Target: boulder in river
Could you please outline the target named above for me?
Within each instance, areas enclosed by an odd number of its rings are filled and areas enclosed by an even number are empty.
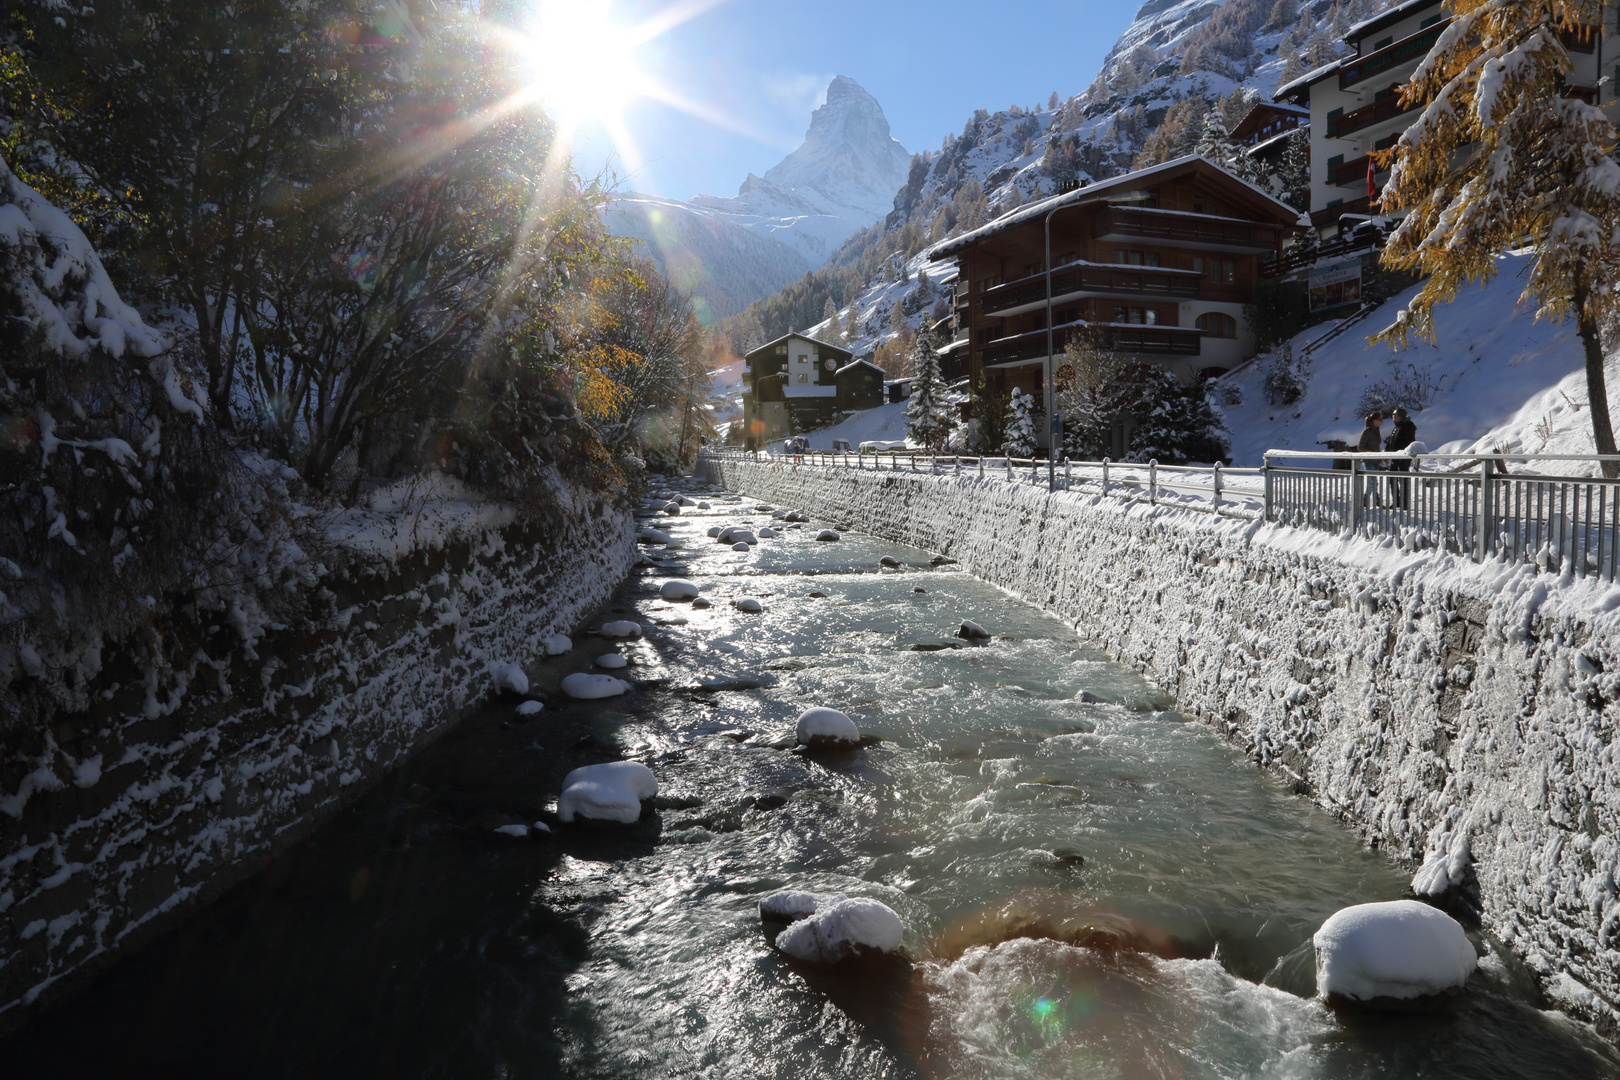
[[[899,568],[903,565],[900,560],[893,556],[885,555],[878,560],[881,567],[888,568]]]
[[[493,666],[490,673],[496,692],[508,692],[520,695],[528,694],[530,685],[527,675],[520,666],[510,663],[500,663]]]
[[[741,597],[733,600],[733,605],[738,611],[746,613],[759,613],[763,612],[763,605],[759,599],[752,597]]]
[[[691,607],[695,609],[705,609],[713,607],[712,602],[705,598],[700,596],[692,600]]]
[[[565,654],[572,649],[571,639],[565,635],[558,634],[546,637],[543,642],[545,655],[552,656]]]
[[[707,536],[711,538],[719,538],[723,530],[720,526],[712,526],[707,531]]]
[[[651,529],[642,529],[638,535],[638,543],[645,544],[655,544],[668,545],[672,542],[670,534],[661,530]]]
[[[739,552],[746,553],[751,549],[747,543],[740,541],[732,545],[732,550],[735,552]]]
[[[839,541],[841,538],[839,532],[831,529],[824,529],[819,531],[815,538],[818,541],[828,542]]]
[[[1458,921],[1440,910],[1412,899],[1356,905],[1340,910],[1326,920],[1312,938],[1316,954],[1317,986],[1322,995],[1363,1002],[1381,998],[1408,999],[1432,995],[1464,985],[1478,962],[1475,950]]]
[[[519,704],[515,710],[515,714],[520,717],[528,718],[540,714],[543,710],[543,702],[536,700],[528,700]]]
[[[669,502],[663,508],[663,512],[670,516],[678,516],[681,512],[681,508],[679,504],[674,502]]]
[[[818,907],[829,906],[847,899],[845,894],[818,894],[804,891],[782,890],[763,897],[759,903],[761,921],[791,923],[806,918],[814,914]]]
[[[638,623],[626,620],[604,622],[600,630],[601,636],[611,638],[638,638],[642,636],[642,629]]]
[[[616,653],[607,653],[596,658],[595,662],[596,666],[610,670],[624,669],[629,662],[623,655]]]
[[[798,743],[810,748],[844,748],[856,746],[860,741],[860,734],[854,722],[844,712],[824,707],[814,707],[803,712],[798,719],[796,731]]]
[[[561,691],[570,698],[578,700],[593,700],[623,695],[629,688],[629,683],[609,675],[584,672],[577,672],[564,677],[561,683]]]
[[[649,768],[637,762],[620,761],[582,767],[572,771],[564,778],[563,789],[558,801],[558,817],[565,823],[572,823],[576,817],[627,824],[634,823],[642,814],[642,802],[656,796],[658,789],[657,780]]]
[[[696,599],[699,595],[699,587],[694,583],[685,579],[670,579],[662,584],[660,591],[661,598],[667,601],[680,601]]]
[[[979,624],[971,620],[963,620],[957,633],[958,637],[969,640],[986,640],[991,637],[990,633]]]
[[[903,944],[904,924],[897,913],[879,901],[863,898],[853,898],[818,906],[811,915],[793,923],[776,938],[776,947],[794,958],[812,964],[833,964],[847,960],[899,952]]]
[[[777,538],[779,535],[775,529],[768,527],[764,527],[759,530],[758,535],[759,539],[766,539]]]

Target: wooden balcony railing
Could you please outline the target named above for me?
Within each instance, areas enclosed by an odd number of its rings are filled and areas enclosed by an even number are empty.
[[[1428,52],[1451,20],[1447,19],[1378,50],[1348,62],[1340,67],[1340,89],[1348,88],[1360,82],[1420,58]]]
[[[1281,233],[1281,226],[1142,208],[1119,207],[1108,207],[1095,215],[1093,233],[1098,239],[1109,236],[1231,248],[1249,248],[1257,251],[1274,250]]]
[[[1160,296],[1177,299],[1196,299],[1199,294],[1199,278],[1194,272],[1152,267],[1124,265],[1071,264],[1055,269],[1052,275],[1052,296],[1057,297],[1080,292],[1093,292],[1114,295]],[[1046,297],[1046,275],[1040,274],[1013,281],[985,291],[982,300],[982,311],[986,314],[994,314],[1022,305],[1042,300]]]
[[[1083,329],[1093,329],[1100,335],[1103,346],[1114,351],[1148,354],[1199,355],[1203,332],[1196,329],[1156,325],[1143,325],[1081,322],[1053,328],[1053,348],[1059,352],[1063,349],[1071,334]],[[987,366],[1010,363],[1047,356],[1047,337],[1045,329],[1002,339],[987,346],[981,354],[982,363]]]
[[[1329,120],[1327,124],[1327,137],[1341,138],[1415,110],[1421,107],[1419,103],[1404,104],[1397,92],[1387,97]]]

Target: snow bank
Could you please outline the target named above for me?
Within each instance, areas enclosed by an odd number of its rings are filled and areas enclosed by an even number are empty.
[[[904,926],[899,914],[876,900],[857,898],[840,900],[827,906],[818,906],[813,914],[791,925],[776,937],[776,948],[807,963],[828,964],[873,954],[891,954],[900,951],[904,934]]]
[[[642,636],[642,629],[638,623],[626,620],[605,622],[600,629],[601,636],[612,638],[638,638]]]
[[[546,636],[542,641],[545,655],[550,656],[562,655],[572,650],[572,640],[565,635],[559,635]]]
[[[578,672],[566,676],[561,683],[561,691],[570,698],[578,700],[592,700],[622,695],[629,690],[629,684],[613,676],[583,672]]]
[[[565,823],[571,823],[577,818],[633,824],[642,814],[642,802],[657,795],[658,784],[650,769],[638,762],[622,761],[588,766],[573,770],[565,777],[557,811],[559,818]]]
[[[1312,937],[1317,956],[1317,982],[1319,993],[1365,1001],[1380,997],[1406,999],[1433,994],[1464,985],[1476,965],[1476,953],[1461,926],[1447,914],[1416,900],[1355,905],[1333,914]]]
[[[799,743],[808,746],[833,745],[858,745],[860,738],[859,732],[853,721],[844,713],[830,708],[814,707],[803,712],[798,718],[796,732]]]
[[[679,601],[695,599],[699,594],[699,587],[688,579],[672,579],[667,581],[661,586],[660,593],[661,598],[667,601]]]
[[[496,692],[508,691],[520,695],[529,693],[530,684],[526,674],[520,666],[510,663],[500,663],[491,668],[491,676]]]
[[[759,908],[762,921],[794,922],[814,914],[819,907],[832,905],[847,900],[846,894],[818,894],[802,891],[784,890],[768,895],[760,900]]]

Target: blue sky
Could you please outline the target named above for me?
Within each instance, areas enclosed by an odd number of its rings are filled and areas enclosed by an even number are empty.
[[[1065,98],[1091,83],[1108,49],[1131,22],[1140,0],[1094,0],[1066,3],[1043,0],[723,0],[643,46],[636,56],[641,65],[718,119],[702,119],[656,101],[637,101],[626,113],[626,128],[641,152],[642,166],[628,175],[620,160],[621,186],[681,200],[699,193],[731,196],[748,172],[762,173],[801,141],[810,113],[833,75],[846,74],[865,86],[882,104],[895,136],[910,151],[937,147],[946,132],[959,131],[974,109],[1043,103],[1054,89]],[[612,141],[595,126],[580,130],[575,140],[576,162],[583,172],[594,172],[608,160]],[[633,23],[681,7],[680,0],[618,0],[613,6],[614,18]]]

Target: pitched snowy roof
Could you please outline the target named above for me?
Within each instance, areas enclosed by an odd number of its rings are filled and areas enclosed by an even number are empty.
[[[746,356],[751,356],[766,350],[795,338],[815,344],[821,349],[841,354],[846,357],[854,356],[850,351],[800,332],[789,332],[750,351]]]
[[[834,373],[835,377],[842,374],[846,371],[861,366],[868,367],[878,372],[880,376],[886,377],[886,371],[868,359],[861,358],[836,369]]]
[[[1343,60],[1334,60],[1311,71],[1306,74],[1279,87],[1274,95],[1274,100],[1281,101],[1286,98],[1291,98],[1306,90],[1312,85],[1337,72],[1342,64]]]
[[[986,239],[1032,219],[1040,218],[1054,209],[1105,201],[1109,194],[1133,189],[1149,179],[1195,164],[1201,165],[1242,186],[1269,203],[1290,221],[1297,217],[1297,211],[1262,188],[1195,154],[1190,154],[1144,169],[1128,173],[1028,204],[988,224],[935,246],[929,253],[929,261],[935,261],[952,256]]]
[[[1352,25],[1343,37],[1347,43],[1354,44],[1357,40],[1386,28],[1427,8],[1440,8],[1443,0],[1406,0],[1372,17]]]

